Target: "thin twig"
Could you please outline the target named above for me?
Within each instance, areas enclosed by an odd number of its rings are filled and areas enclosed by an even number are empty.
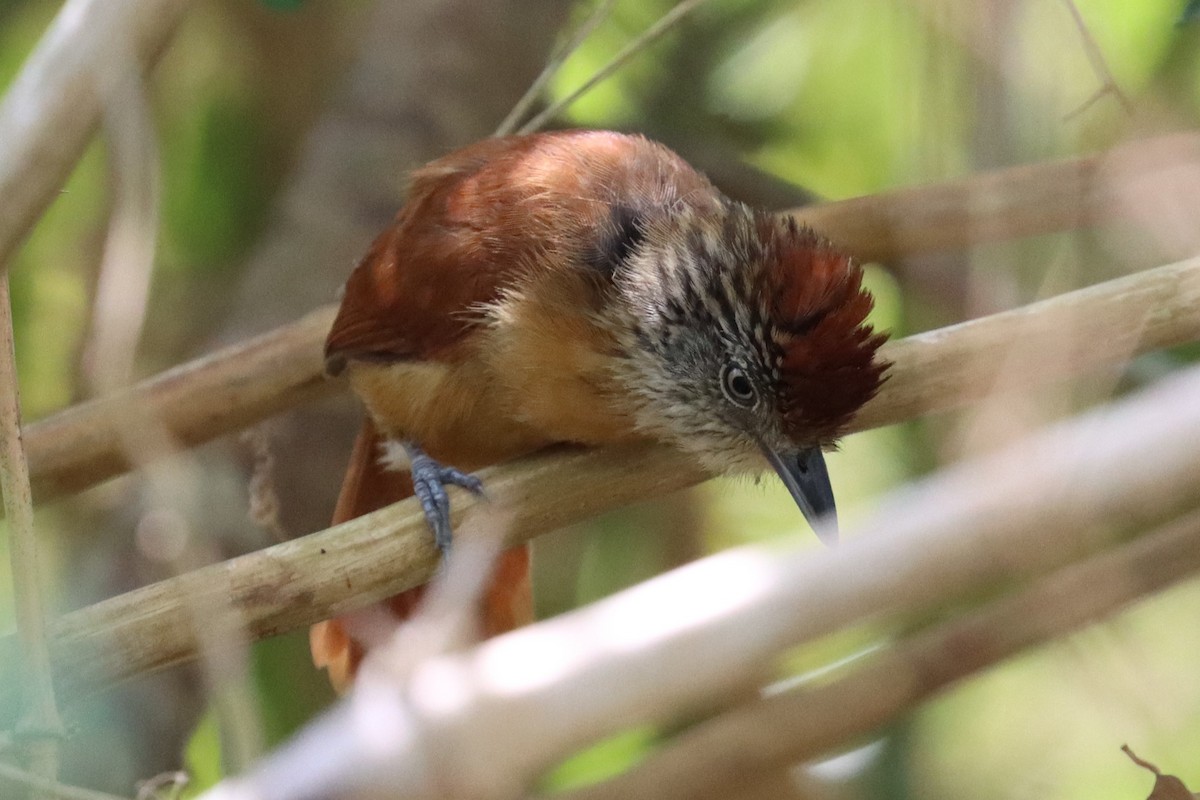
[[[1084,51],[1101,85],[1099,93],[1088,100],[1085,104],[1069,116],[1075,116],[1104,94],[1113,94],[1127,114],[1133,115],[1133,105],[1119,86],[1102,51],[1091,32],[1075,0],[1063,0],[1080,35]]]
[[[523,125],[518,132],[523,134],[538,130],[551,119],[617,70],[626,62],[675,26],[689,13],[706,0],[681,0],[681,1],[617,53],[612,59],[599,69],[577,89],[550,105]]]
[[[1159,768],[1155,765],[1137,756],[1127,743],[1122,745],[1121,750],[1138,766],[1151,772],[1157,776],[1162,774]]]
[[[10,294],[7,273],[0,273],[0,488],[7,522],[17,631],[21,646],[21,670],[16,674],[25,690],[26,716],[21,725],[28,731],[27,760],[32,773],[52,783],[58,773],[58,739],[61,735],[61,724],[56,699],[47,633],[48,615],[43,598],[42,572],[34,528],[33,504],[22,438],[18,378],[16,369]]]
[[[497,128],[492,136],[501,137],[512,133],[535,100],[539,97],[544,87],[558,72],[567,59],[582,45],[587,38],[610,14],[617,0],[598,0],[592,13],[565,44],[550,57],[541,72]]]
[[[863,260],[897,260],[923,253],[1134,218],[1147,212],[1147,202],[1131,202],[1127,192],[1145,189],[1148,174],[1172,175],[1196,164],[1200,135],[1173,135],[1134,142],[1104,154],[983,173],[965,179],[796,209],[795,214]],[[36,498],[43,499],[81,490],[130,470],[113,426],[113,406],[134,403],[152,413],[182,446],[193,446],[256,423],[283,410],[335,393],[345,384],[324,379],[321,346],[337,309],[328,305],[291,324],[162,373],[114,397],[78,405],[28,427],[27,448]],[[988,197],[987,214],[971,214],[971,197]],[[1195,208],[1195,203],[1175,203],[1169,191],[1158,199],[1180,209]],[[1099,358],[1088,358],[1093,367],[1101,362]]]
[[[0,761],[0,778],[20,784],[42,793],[42,796],[59,800],[130,800],[128,798],[79,787],[62,784],[45,779],[9,764]]]
[[[1063,121],[1068,122],[1085,113],[1102,98],[1110,94],[1109,87],[1101,86],[1092,92],[1086,99],[1073,109],[1064,115]]]

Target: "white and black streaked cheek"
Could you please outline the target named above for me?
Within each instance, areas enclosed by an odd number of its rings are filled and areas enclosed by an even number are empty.
[[[719,382],[720,360],[712,355],[701,359],[680,358],[678,352],[670,359],[651,355],[652,350],[640,350],[638,355],[629,361],[625,382],[636,405],[631,409],[640,429],[654,438],[671,443],[683,451],[693,453],[707,468],[717,471],[762,467],[756,459],[757,447],[746,423],[748,411],[733,407],[721,391]]]

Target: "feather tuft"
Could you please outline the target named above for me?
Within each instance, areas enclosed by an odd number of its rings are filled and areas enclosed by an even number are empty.
[[[862,270],[853,260],[808,228],[763,214],[758,216],[757,227],[763,249],[762,296],[767,317],[774,322],[778,359],[778,396],[784,433],[794,440],[827,443],[836,439],[856,412],[879,391],[889,365],[876,357],[887,336],[865,323],[874,301],[862,285]]]

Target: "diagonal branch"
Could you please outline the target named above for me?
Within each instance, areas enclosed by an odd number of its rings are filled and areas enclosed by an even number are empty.
[[[756,699],[691,730],[668,747],[620,778],[566,795],[560,800],[592,800],[650,798],[657,800],[714,800],[732,795],[745,779],[820,757],[878,729],[953,684],[1028,649],[1042,645],[1113,614],[1200,571],[1200,512],[1194,511],[1130,543],[1065,568],[1019,592],[997,599],[977,610],[913,635],[849,667],[839,679],[801,685]]]
[[[0,269],[4,269],[11,255],[67,179],[96,128],[100,112],[96,79],[131,41],[139,64],[146,65],[158,56],[189,6],[191,0],[68,0],[0,103],[0,198]]]
[[[1194,368],[1129,399],[1050,428],[994,456],[953,467],[885,499],[877,513],[836,549],[814,553],[747,547],[711,556],[581,609],[487,641],[471,650],[426,659],[402,682],[380,662],[368,662],[349,701],[241,779],[230,781],[206,797],[286,800],[324,796],[344,787],[414,797],[453,796],[502,799],[517,797],[546,768],[595,739],[634,726],[675,719],[759,682],[785,650],[867,619],[920,615],[985,590],[1030,580],[1111,546],[1113,520],[1129,530],[1170,518],[1200,493],[1200,368]],[[511,468],[494,480],[495,494],[523,515],[530,506],[569,505],[592,491],[565,469],[534,482]],[[317,758],[314,749],[337,741],[338,758]],[[658,475],[628,462],[623,468],[643,481]],[[281,785],[276,779],[288,772],[303,774]]]
[[[436,560],[421,514],[410,501],[313,535],[209,567],[187,581],[164,581],[67,615],[55,627],[54,647],[60,684],[70,694],[86,693],[131,676],[195,657],[196,643],[184,612],[186,593],[199,584],[228,593],[251,635],[259,638],[299,627],[391,595],[427,580]],[[1021,375],[1028,383],[1001,387],[1015,391],[1089,370],[1121,367],[1129,354],[1200,338],[1200,258],[1148,271],[1055,297],[1026,307],[912,337],[887,347],[893,376],[855,422],[855,429],[890,423],[968,402],[993,391],[998,375]],[[688,459],[664,448],[643,447],[630,450],[574,451],[547,454],[491,472],[488,490],[520,513],[515,528],[526,538],[615,507],[687,486],[707,478]],[[1000,363],[995,354],[1010,351],[1014,338],[1044,336],[1046,331],[1070,330],[1079,326],[1053,359],[1045,347],[1019,353],[1020,364]],[[471,506],[460,501],[458,511]]]
[[[796,210],[796,214],[864,259],[895,259],[933,250],[968,246],[981,241],[1039,234],[1123,218],[1129,214],[1123,192],[1136,176],[1123,177],[1122,165],[1132,160],[1139,164],[1139,174],[1194,164],[1200,154],[1200,136],[1180,135],[1140,141],[1103,155],[983,173],[955,182],[901,190]],[[285,409],[335,391],[339,386],[322,380],[321,343],[335,312],[328,306],[277,330],[165,372],[131,389],[180,443],[195,445],[242,428]],[[119,447],[113,412],[127,404],[128,396],[118,395],[82,404],[30,426],[26,436],[35,495],[41,499],[79,490],[126,472],[130,468]],[[1125,355],[1106,350],[1104,341],[1083,355],[1091,367],[1122,360]],[[1150,348],[1166,346],[1191,337],[1185,334],[1146,345]],[[1147,279],[1141,290],[1154,291],[1157,279]],[[1164,296],[1166,309],[1182,305]]]
[[[40,499],[78,491],[127,471],[131,467],[122,449],[117,421],[130,404],[150,410],[176,441],[185,446],[193,446],[253,424],[289,408],[332,393],[342,384],[324,379],[320,345],[333,320],[336,308],[326,306],[274,331],[179,366],[138,384],[129,390],[78,405],[29,426],[26,440],[35,495]]]

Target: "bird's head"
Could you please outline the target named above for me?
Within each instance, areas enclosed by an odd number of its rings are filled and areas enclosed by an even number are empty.
[[[756,469],[765,456],[822,538],[836,534],[836,508],[821,449],[833,445],[857,410],[879,390],[887,365],[875,356],[886,337],[864,322],[874,302],[861,285],[861,271],[851,260],[813,232],[795,223],[730,202],[719,215],[682,212],[645,220],[617,281],[631,320],[624,349],[625,381],[636,400],[635,413],[641,428],[697,456],[706,467],[722,472]]]

